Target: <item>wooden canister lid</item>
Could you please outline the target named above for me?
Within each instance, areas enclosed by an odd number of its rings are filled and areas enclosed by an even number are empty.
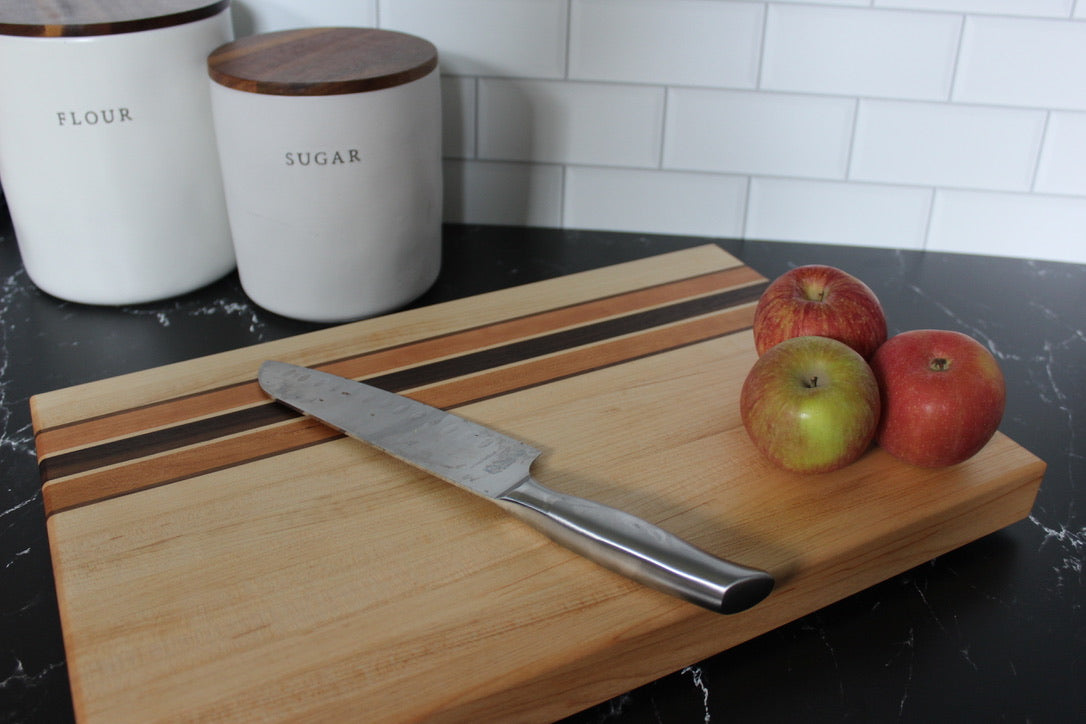
[[[189,23],[216,15],[228,8],[230,0],[96,0],[0,0],[0,35],[10,35],[36,37],[71,37],[109,35],[149,30]]]
[[[211,53],[208,59],[209,76],[222,86],[251,93],[294,96],[316,96],[367,92],[402,85],[426,76],[437,67],[438,53],[434,45],[426,40],[399,32],[365,28],[326,28],[288,30],[245,37],[222,46]]]

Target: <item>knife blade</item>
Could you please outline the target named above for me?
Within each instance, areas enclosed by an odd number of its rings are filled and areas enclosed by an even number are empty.
[[[525,443],[467,419],[397,394],[339,376],[278,361],[264,361],[257,376],[262,390],[279,402],[437,477],[490,500],[573,551],[605,567],[641,583],[719,613],[731,614],[744,610],[763,600],[773,588],[774,580],[768,572],[721,559],[636,516],[603,504],[550,489],[534,480],[529,470],[541,451]]]

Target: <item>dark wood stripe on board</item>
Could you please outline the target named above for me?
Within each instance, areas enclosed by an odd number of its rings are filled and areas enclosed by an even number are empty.
[[[360,354],[316,366],[396,392],[402,392],[433,405],[448,409],[748,329],[755,304],[767,282],[757,275],[738,286],[571,327],[566,327],[481,349],[478,337],[466,352],[409,367],[374,369],[370,356],[388,353],[388,349]],[[269,401],[160,427],[44,457],[40,462],[46,515],[125,494],[205,474],[343,436],[337,432]],[[252,396],[245,384],[222,387],[233,395]],[[403,346],[427,345],[439,337]],[[370,375],[343,374],[366,369]],[[487,330],[484,326],[470,331],[473,335]]]
[[[84,473],[43,484],[43,496],[47,515],[110,498],[220,470],[341,437],[337,431],[311,419],[291,413],[293,419],[151,456],[130,458],[130,462],[90,469]],[[410,393],[412,397],[436,406],[451,409],[473,402],[623,363],[748,329],[753,315],[753,308],[740,306],[637,334],[620,337],[513,365],[502,366],[470,377],[456,377],[439,384]]]
[[[762,284],[727,291],[581,327],[565,330],[365,379],[367,383],[395,393],[562,351],[641,331],[668,325],[677,321],[748,303],[757,299],[763,288]],[[190,445],[194,445],[289,419],[290,413],[283,406],[271,402],[124,438],[69,452],[46,457],[39,464],[40,474],[45,482]]]
[[[649,287],[439,335],[389,347],[370,350],[320,364],[318,368],[338,375],[360,379],[442,358],[463,354],[513,341],[718,291],[766,281],[749,267],[740,266]],[[229,385],[37,430],[36,445],[40,459],[71,450],[264,402],[266,397],[254,380]]]

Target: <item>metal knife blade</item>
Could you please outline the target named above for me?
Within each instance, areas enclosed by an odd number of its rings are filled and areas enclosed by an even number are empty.
[[[767,572],[723,560],[631,514],[591,501],[548,489],[531,478],[530,467],[541,451],[520,441],[466,419],[403,396],[339,376],[276,361],[266,361],[261,367],[258,379],[263,391],[282,403],[438,477],[491,500],[570,549],[606,567],[642,583],[721,613],[734,613],[753,606],[770,593],[775,581]]]

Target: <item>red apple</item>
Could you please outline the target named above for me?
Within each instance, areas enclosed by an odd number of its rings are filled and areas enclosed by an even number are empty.
[[[914,330],[895,335],[876,351],[871,363],[881,390],[883,411],[876,438],[879,445],[899,459],[918,466],[939,467],[957,464],[975,455],[993,436],[1001,420],[1005,404],[1005,382],[997,361],[987,349],[968,335],[948,330]]]
[[[792,269],[774,280],[763,293],[756,308],[753,325],[756,350],[760,356],[775,345],[789,338],[812,335],[828,337],[844,342],[867,360],[887,338],[887,324],[881,304],[870,288],[857,278],[837,268],[823,265],[808,265]]]
[[[743,424],[756,447],[775,465],[796,472],[826,472],[848,465],[868,449],[873,438],[880,413],[880,399],[876,380],[867,362],[855,351],[843,343],[826,337],[806,336],[784,340],[756,360],[741,389],[740,408]]]

